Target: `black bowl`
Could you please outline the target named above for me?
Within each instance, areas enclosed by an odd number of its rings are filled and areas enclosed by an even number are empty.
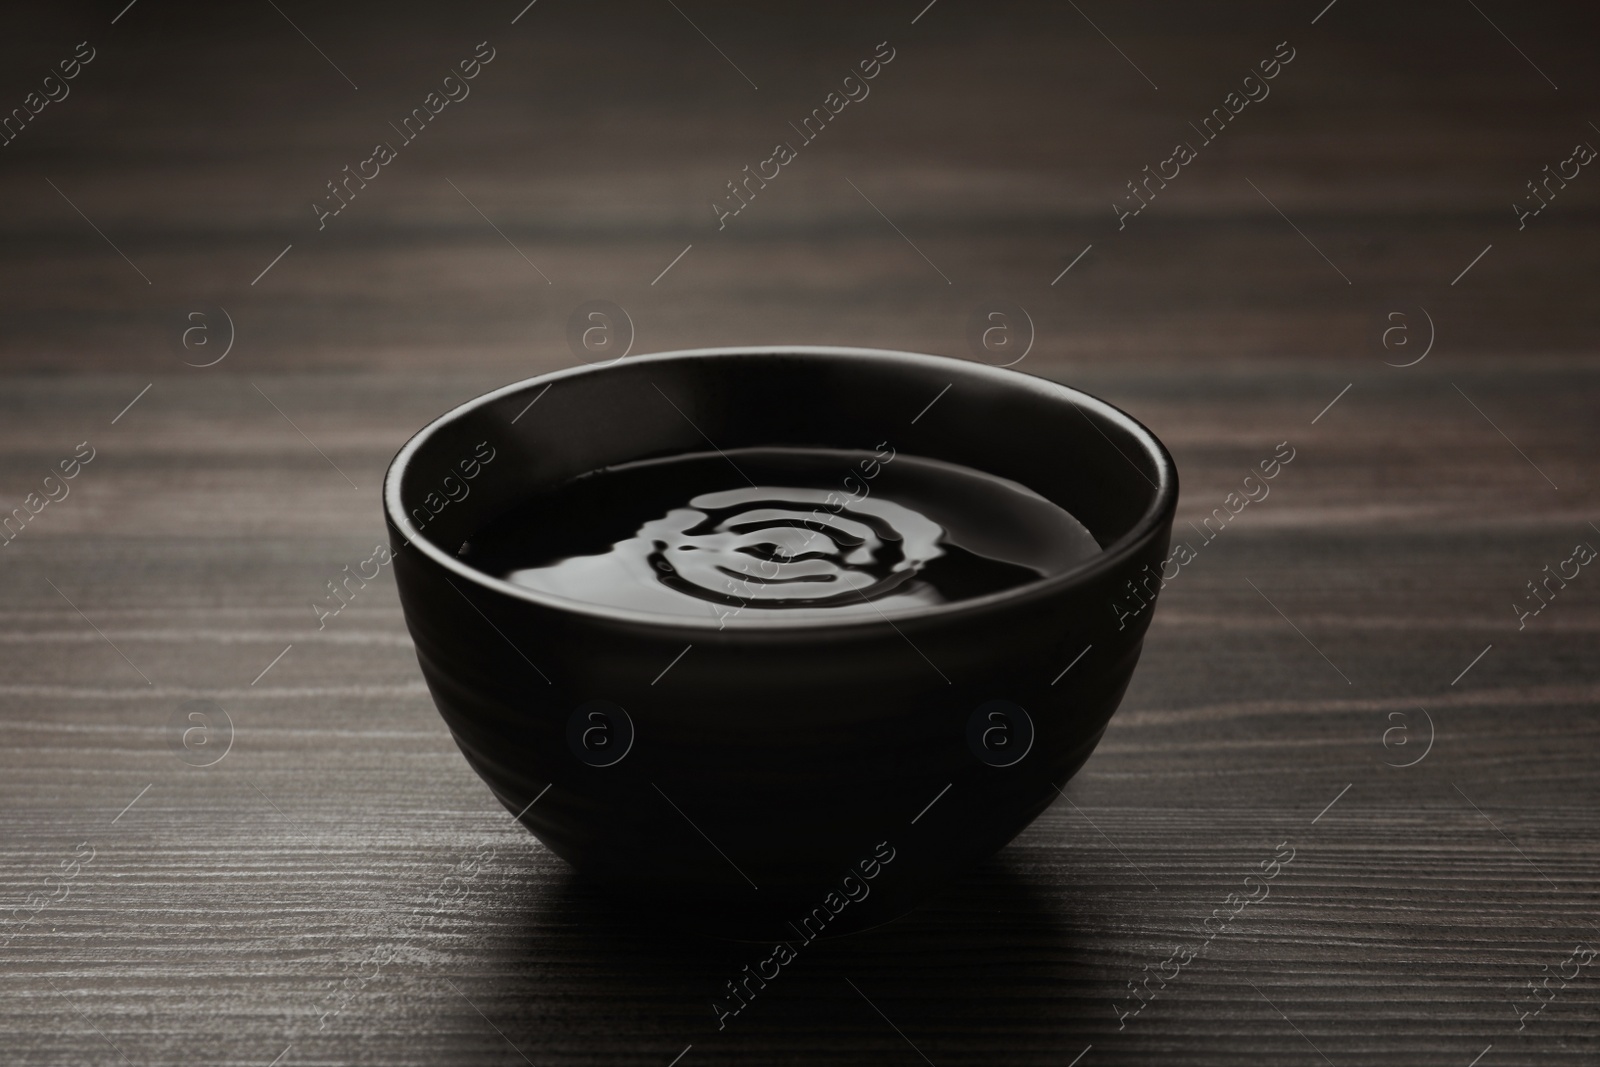
[[[970,865],[1003,847],[1058,797],[1057,790],[1089,757],[1129,683],[1150,617],[1177,499],[1177,473],[1163,444],[1128,415],[1088,395],[1037,377],[949,358],[862,349],[773,347],[675,352],[543,375],[481,396],[433,421],[402,447],[386,475],[384,501],[400,598],[427,685],[462,752],[509,812],[570,864],[668,920],[707,923],[732,936],[805,938],[874,926],[908,910]],[[1067,509],[1091,531],[1104,551],[1071,571],[986,597],[887,614],[820,620],[752,610],[732,619],[671,617],[574,602],[510,584],[462,563],[456,550],[489,520],[568,479],[609,465],[718,447],[799,446],[869,449],[886,440],[898,452],[944,460],[1017,481]]]

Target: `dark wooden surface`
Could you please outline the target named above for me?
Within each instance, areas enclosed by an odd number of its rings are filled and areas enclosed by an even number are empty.
[[[1520,232],[1510,204],[1596,130],[1594,21],[1575,4],[1370,4],[931,6],[584,5],[546,1],[438,6],[246,4],[219,10],[114,2],[9,7],[0,39],[0,106],[13,107],[84,38],[98,55],[0,156],[5,241],[0,246],[0,504],[12,509],[82,440],[97,456],[0,554],[0,907],[47,907],[0,935],[0,1045],[15,1064],[461,1064],[1072,1063],[1589,1063],[1600,1054],[1600,967],[1559,986],[1576,945],[1597,946],[1600,572],[1588,567],[1520,632],[1512,603],[1580,540],[1596,545],[1598,176],[1586,169]],[[668,916],[609,907],[500,810],[453,746],[424,690],[387,577],[318,632],[310,601],[383,536],[376,490],[388,457],[427,418],[494,385],[573,363],[566,317],[590,298],[628,308],[641,350],[728,343],[856,343],[967,355],[966,319],[988,301],[1022,304],[1037,327],[1024,369],[1089,389],[1137,414],[1172,447],[1185,484],[1179,524],[1205,516],[1282,440],[1297,458],[1163,594],[1139,672],[1101,747],[1060,803],[968,882],[889,928],[812,949],[720,1033],[708,1004],[753,953],[672,933]],[[898,50],[871,90],[719,233],[708,202],[885,38]],[[485,38],[497,51],[471,90],[320,233],[309,204]],[[1297,58],[1121,233],[1109,204],[1284,39]],[[1135,1017],[1128,984],[1155,972],[1283,841],[1296,858]],[[201,769],[174,755],[172,714],[189,699],[217,701],[234,723],[227,757]],[[209,304],[227,308],[238,337],[227,359],[203,370],[178,362],[174,319]],[[1411,345],[1383,347],[1389,312],[1404,313]]]

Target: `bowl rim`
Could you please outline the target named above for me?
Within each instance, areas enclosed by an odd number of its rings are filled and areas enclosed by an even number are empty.
[[[1147,427],[1121,409],[1080,390],[1034,374],[953,357],[876,348],[824,345],[750,345],[671,350],[548,372],[502,386],[453,407],[428,422],[405,442],[391,461],[384,476],[382,495],[386,521],[407,539],[398,551],[413,547],[434,564],[485,591],[561,613],[661,630],[705,632],[745,636],[801,631],[859,630],[950,621],[1040,600],[1113,571],[1134,554],[1176,508],[1178,485],[1175,465],[1165,446]],[[1129,530],[1094,556],[1063,572],[994,593],[958,601],[835,619],[819,615],[781,620],[758,615],[744,622],[662,614],[590,603],[540,592],[479,571],[443,550],[412,524],[400,498],[400,483],[414,456],[443,428],[473,412],[511,396],[566,379],[601,373],[615,365],[756,356],[763,355],[844,357],[883,364],[913,364],[1000,383],[1093,411],[1126,430],[1143,448],[1159,476],[1150,505]]]

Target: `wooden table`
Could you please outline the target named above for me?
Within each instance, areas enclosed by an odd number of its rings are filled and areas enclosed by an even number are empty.
[[[1568,4],[1174,4],[801,6],[513,3],[401,10],[386,5],[113,3],[8,10],[1,48],[10,108],[87,39],[95,58],[1,150],[1,504],[19,508],[75,450],[94,457],[0,549],[0,904],[0,1026],[8,1064],[904,1064],[1579,1063],[1600,1054],[1600,971],[1580,948],[1596,946],[1600,574],[1588,566],[1519,624],[1528,584],[1600,537],[1595,478],[1600,179],[1585,168],[1520,228],[1511,205],[1582,141],[1597,144],[1593,17]],[[567,321],[589,299],[626,308],[637,352],[717,343],[851,343],[966,355],[969,319],[1002,304],[1026,309],[1035,343],[1017,368],[1082,386],[1135,413],[1172,447],[1184,481],[1180,537],[1284,441],[1296,458],[1170,585],[1156,613],[1141,668],[1099,751],[1057,805],[969,881],[891,927],[816,948],[720,1033],[708,1004],[751,955],[607,905],[505,814],[466,765],[429,702],[387,577],[319,631],[311,601],[383,537],[376,487],[398,444],[435,413],[501,383],[576,363]],[[883,42],[895,58],[721,230],[711,204]],[[1209,113],[1286,39],[1295,56],[1208,144],[1188,128]],[[494,56],[409,144],[392,129],[483,42]],[[1120,231],[1113,204],[1185,138],[1197,154]],[[313,203],[381,139],[400,146],[321,230]],[[225,711],[181,744],[193,700]]]

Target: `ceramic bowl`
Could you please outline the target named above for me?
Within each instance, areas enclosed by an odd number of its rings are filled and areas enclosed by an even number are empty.
[[[738,936],[810,940],[878,924],[904,912],[1007,843],[1050,805],[1097,744],[1134,671],[1159,587],[1179,485],[1166,448],[1136,420],[1092,396],[1035,376],[951,358],[865,349],[766,347],[672,352],[542,375],[481,396],[437,418],[402,447],[387,474],[383,494],[398,590],[424,679],[461,752],[506,808],[558,856],[642,910]],[[501,581],[462,562],[457,551],[480,527],[517,504],[585,472],[644,458],[766,445],[872,449],[883,441],[899,452],[957,463],[1019,482],[1065,508],[1089,529],[1103,550],[1074,569],[1003,592],[943,605],[829,620],[747,610],[731,618],[656,615],[564,599]]]

